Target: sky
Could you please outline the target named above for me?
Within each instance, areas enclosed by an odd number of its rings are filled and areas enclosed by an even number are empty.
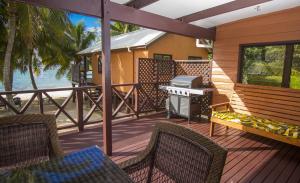
[[[100,31],[100,19],[88,16],[78,14],[74,13],[70,13],[69,16],[69,17],[71,21],[74,25],[78,24],[80,22],[84,22],[86,27],[86,31],[97,32],[99,33]]]

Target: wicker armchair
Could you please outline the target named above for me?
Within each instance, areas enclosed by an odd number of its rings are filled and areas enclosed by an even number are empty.
[[[50,115],[31,114],[29,115],[20,115],[0,118],[0,170],[5,170],[13,168],[22,167],[48,160],[51,158],[60,156],[64,155],[58,143],[58,138],[56,126],[56,121],[54,116]]]
[[[143,182],[147,183],[154,182],[160,183],[167,182],[188,183],[215,182],[219,182],[221,177],[227,154],[227,150],[221,147],[209,139],[195,132],[181,126],[169,123],[158,123],[155,127],[151,140],[146,149],[137,157],[121,163],[120,166],[125,172],[127,172],[134,182]]]

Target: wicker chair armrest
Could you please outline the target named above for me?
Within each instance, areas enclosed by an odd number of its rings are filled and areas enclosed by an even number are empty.
[[[228,108],[230,106],[230,102],[223,102],[225,103],[220,103],[208,106],[210,107],[210,108],[214,110],[215,109],[219,107],[226,106]]]
[[[144,152],[139,155],[136,157],[123,162],[119,164],[119,165],[129,176],[133,181],[134,182],[146,182],[148,181],[152,167],[153,157],[148,153],[144,151]]]

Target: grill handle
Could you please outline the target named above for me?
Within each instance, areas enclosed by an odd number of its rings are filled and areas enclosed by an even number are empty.
[[[175,83],[177,84],[172,84],[172,86],[176,87],[189,88],[189,85],[185,84],[181,84]]]

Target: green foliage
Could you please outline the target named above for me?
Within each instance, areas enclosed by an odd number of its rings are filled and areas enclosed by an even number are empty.
[[[5,25],[7,22],[7,10],[6,8],[7,4],[4,0],[0,0],[0,36],[1,34],[0,39],[0,79],[2,82],[3,74],[3,65],[5,52],[6,46],[7,33]]]
[[[7,21],[7,12],[6,8],[7,4],[4,0],[0,0],[0,28],[4,28],[4,26]]]
[[[71,41],[66,38],[65,33],[70,31],[71,24],[65,12],[57,11],[44,8],[39,8],[26,5],[20,5],[18,9],[18,39],[15,41],[19,42],[20,46],[23,46],[23,52],[19,58],[26,58],[22,61],[26,63],[23,65],[28,65],[31,58],[32,58],[32,63],[35,73],[38,74],[40,73],[40,68],[44,65],[46,66],[51,64],[55,61],[57,65],[62,65],[71,61],[69,55],[64,50],[65,46],[67,48]],[[25,59],[29,56],[30,58]],[[31,54],[27,54],[31,52]]]
[[[115,22],[111,24],[111,35],[114,36],[130,32],[134,31],[139,29],[139,27],[135,25],[122,23],[120,22]]]
[[[59,67],[56,76],[59,78],[70,71],[70,66],[73,61],[78,61],[81,59],[75,54],[81,50],[87,48],[96,37],[94,33],[85,32],[85,28],[84,23],[80,23],[76,26],[72,25],[66,12],[31,6],[21,3],[17,3],[17,28],[14,46],[12,56],[13,67],[23,72],[28,72],[29,64],[31,64],[36,75],[40,73],[42,68],[46,70]],[[5,35],[7,31],[4,24],[7,19],[8,15],[5,10],[5,0],[0,0],[0,34]],[[0,68],[2,68],[6,44],[6,36],[5,36],[1,36],[0,41]],[[2,73],[1,71],[0,78],[1,80]]]
[[[298,71],[298,73],[292,76],[291,75],[290,87],[294,89],[300,89],[300,74]]]
[[[69,31],[65,34],[58,40],[55,41],[55,47],[52,46],[54,45],[48,45],[53,47],[50,50],[48,47],[44,47],[43,51],[44,55],[45,63],[44,61],[45,68],[46,70],[55,67],[59,66],[58,73],[57,71],[56,77],[59,78],[65,74],[69,75],[70,77],[71,65],[72,61],[78,62],[82,59],[77,54],[77,52],[86,48],[94,41],[96,37],[95,33],[85,31],[85,26],[83,22],[81,22],[76,25],[71,25]],[[52,50],[55,52],[48,52]]]
[[[244,49],[243,75],[242,82],[248,84],[253,84],[273,86],[281,86],[282,77],[284,61],[285,51],[285,46],[264,46],[262,47],[248,47]]]

